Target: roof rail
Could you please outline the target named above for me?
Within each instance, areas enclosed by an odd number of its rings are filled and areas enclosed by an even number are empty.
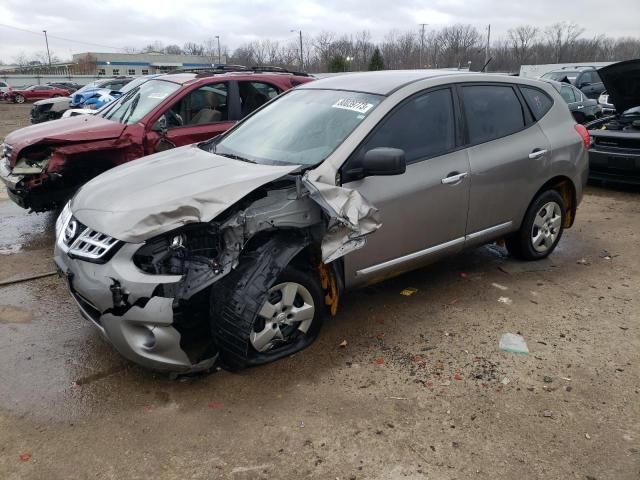
[[[303,72],[291,71],[281,67],[273,66],[257,66],[249,67],[242,65],[215,65],[211,67],[198,67],[186,69],[174,70],[168,73],[178,74],[181,73],[195,73],[198,78],[208,76],[233,72],[273,73],[284,73],[299,76],[309,77],[310,74]]]
[[[596,69],[596,67],[591,65],[577,65],[573,66],[567,66],[561,67],[561,70],[574,69]]]
[[[305,72],[295,71],[288,70],[284,68],[276,66],[269,66],[266,65],[262,66],[255,66],[250,68],[256,72],[267,72],[282,73],[286,73],[298,76],[309,76],[311,75]]]

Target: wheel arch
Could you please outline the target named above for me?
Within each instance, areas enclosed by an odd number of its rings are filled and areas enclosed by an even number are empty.
[[[565,205],[566,213],[564,225],[565,228],[569,228],[574,224],[577,206],[576,189],[574,183],[569,177],[563,175],[559,175],[550,179],[546,182],[536,191],[528,205],[524,215],[529,209],[531,205],[542,192],[549,190],[554,190],[558,192],[563,199]]]

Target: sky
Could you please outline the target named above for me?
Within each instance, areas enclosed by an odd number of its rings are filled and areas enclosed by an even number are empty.
[[[141,48],[155,41],[182,46],[187,41],[202,42],[217,35],[221,36],[221,42],[231,50],[246,42],[262,38],[287,42],[297,40],[292,30],[302,30],[304,37],[327,31],[349,34],[364,30],[370,31],[373,42],[381,41],[390,30],[418,30],[418,24],[427,23],[426,31],[455,23],[472,24],[482,31],[490,22],[494,38],[504,36],[509,28],[522,24],[531,24],[541,27],[561,21],[575,22],[584,28],[586,37],[604,34],[614,37],[639,36],[640,0],[615,0],[615,15],[604,15],[606,11],[612,12],[602,0],[395,0],[224,0],[3,0],[0,4],[0,60],[9,63],[20,54],[32,55],[46,51],[42,30],[47,29],[52,54],[66,60],[74,52],[114,52],[125,46]]]

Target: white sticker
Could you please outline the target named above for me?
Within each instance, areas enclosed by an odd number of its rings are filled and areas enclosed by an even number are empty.
[[[336,108],[354,111],[363,114],[369,110],[375,105],[368,103],[364,102],[353,99],[347,99],[339,99],[331,108]]]
[[[158,99],[163,99],[167,97],[168,95],[168,93],[164,93],[160,92],[161,93],[150,93],[147,98]]]

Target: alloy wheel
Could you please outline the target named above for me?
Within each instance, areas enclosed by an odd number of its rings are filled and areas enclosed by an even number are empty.
[[[562,212],[560,206],[555,202],[548,202],[541,207],[536,214],[533,224],[531,234],[531,240],[533,248],[538,252],[542,253],[552,248],[561,230],[562,216]]]
[[[289,344],[308,332],[315,315],[315,307],[313,297],[307,288],[296,282],[286,282],[275,285],[269,290],[267,298],[258,313],[253,330],[250,335],[250,341],[253,348],[259,352],[267,352]]]

